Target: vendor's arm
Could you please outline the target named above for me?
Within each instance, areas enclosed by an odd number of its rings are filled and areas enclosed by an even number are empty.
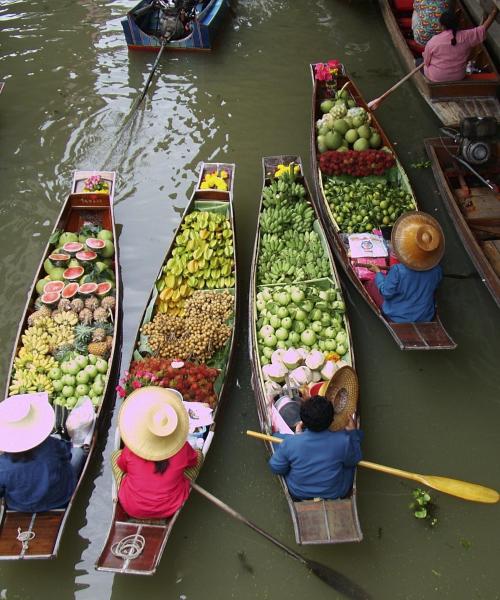
[[[273,473],[280,475],[285,475],[289,472],[290,468],[290,461],[287,455],[286,444],[282,443],[280,444],[275,444],[275,451],[269,461],[269,465]],[[285,438],[290,436],[279,436]]]
[[[380,272],[376,274],[375,278],[375,282],[378,288],[381,295],[385,298],[391,298],[399,291],[400,275],[399,270],[395,264],[388,272],[386,276],[382,275]]]
[[[348,443],[346,449],[346,453],[344,459],[344,466],[349,467],[353,467],[362,459],[361,442],[365,433],[359,429],[354,429],[347,431],[348,437]]]

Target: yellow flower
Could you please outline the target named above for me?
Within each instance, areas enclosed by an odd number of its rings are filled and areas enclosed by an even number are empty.
[[[208,189],[210,188],[209,184],[205,181],[204,180],[201,184],[200,188],[203,189]]]
[[[223,170],[222,170],[220,174],[220,176],[222,179],[226,179],[228,178],[228,174],[227,171]]]

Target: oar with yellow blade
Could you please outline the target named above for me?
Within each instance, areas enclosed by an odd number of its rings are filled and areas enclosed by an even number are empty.
[[[422,475],[398,469],[363,460],[360,460],[357,465],[367,468],[386,473],[392,475],[416,481],[430,488],[470,501],[486,503],[497,503],[500,499],[500,495],[496,490],[477,484],[467,482],[446,477],[430,475]],[[276,443],[281,443],[283,439],[249,430],[246,431],[247,435],[257,438]]]

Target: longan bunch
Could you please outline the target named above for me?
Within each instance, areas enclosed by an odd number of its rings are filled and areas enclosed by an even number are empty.
[[[232,315],[234,302],[233,296],[227,292],[203,292],[197,291],[187,300],[185,305],[186,313],[184,317],[171,315],[167,313],[157,313],[151,322],[143,326],[142,333],[148,336],[148,343],[155,355],[164,358],[172,358],[191,359],[205,362],[212,357],[216,350],[224,346],[231,334],[232,329],[224,322]]]

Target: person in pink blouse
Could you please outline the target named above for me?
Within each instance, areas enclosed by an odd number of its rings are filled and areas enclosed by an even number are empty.
[[[465,30],[458,30],[459,24],[457,16],[452,11],[445,11],[439,19],[444,31],[432,37],[426,45],[423,54],[425,76],[432,82],[444,82],[462,80],[466,74],[466,68],[471,48],[483,42],[486,36],[486,32],[493,22],[498,12],[496,6],[481,26]]]

